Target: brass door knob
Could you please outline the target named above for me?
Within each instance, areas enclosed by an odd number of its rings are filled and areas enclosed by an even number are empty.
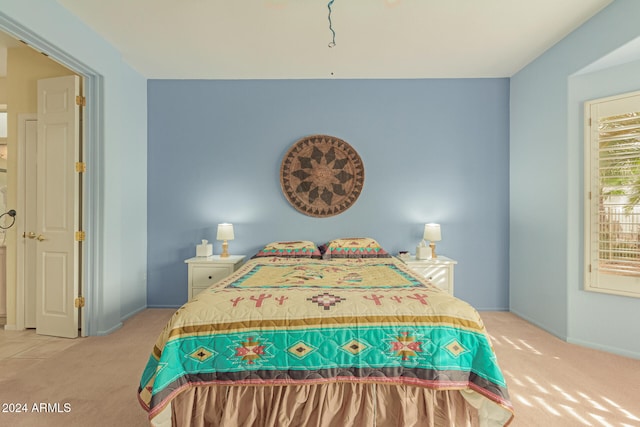
[[[34,232],[30,232],[26,234],[26,238],[27,237],[31,239],[37,238],[36,237],[36,233]]]
[[[41,234],[37,236],[37,240],[40,241],[46,240],[46,238]]]

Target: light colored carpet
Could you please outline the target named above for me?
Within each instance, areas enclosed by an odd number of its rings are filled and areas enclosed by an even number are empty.
[[[516,416],[513,426],[524,427],[586,426],[603,427],[640,427],[640,360],[623,357],[567,343],[545,332],[511,313],[499,312],[481,312],[482,317],[491,336],[498,361],[506,377]]]
[[[555,427],[562,426],[640,427],[640,360],[626,358],[565,343],[512,314],[504,312],[482,312],[482,316],[492,337],[499,362],[505,373],[516,412],[515,426]],[[147,417],[137,400],[138,381],[156,337],[173,312],[165,309],[148,309],[126,321],[123,328],[106,337],[90,337],[29,369],[21,367],[10,375],[2,375],[0,382],[0,403],[26,403],[31,411],[33,403],[60,403],[60,410],[64,411],[64,403],[70,403],[70,412],[54,413],[0,414],[0,426],[26,426],[67,427],[120,426],[127,427],[148,426]]]
[[[137,401],[137,392],[140,376],[159,333],[174,311],[170,309],[155,309],[144,311],[127,320],[122,328],[107,336],[80,338],[81,342],[49,359],[40,362],[31,369],[22,369],[13,376],[0,382],[0,402],[27,403],[30,410],[34,403],[70,403],[70,413],[18,413],[14,414],[0,413],[0,426],[33,427],[79,427],[110,426],[127,427],[148,426],[147,415]]]

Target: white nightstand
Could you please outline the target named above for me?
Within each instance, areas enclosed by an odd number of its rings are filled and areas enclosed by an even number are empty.
[[[218,254],[206,257],[194,257],[183,261],[188,264],[188,299],[190,300],[200,292],[215,283],[236,271],[243,263],[246,255],[231,255],[222,259]]]
[[[404,261],[410,268],[431,281],[437,287],[446,291],[452,295],[454,295],[454,266],[458,262],[444,256],[438,255],[437,258],[417,260],[414,255]]]

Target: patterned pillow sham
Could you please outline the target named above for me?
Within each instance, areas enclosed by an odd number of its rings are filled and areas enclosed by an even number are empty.
[[[252,258],[265,257],[280,257],[303,258],[314,258],[321,259],[321,254],[316,244],[310,241],[277,241],[266,245]]]
[[[347,238],[335,239],[326,244],[325,258],[387,258],[392,256],[382,248],[377,241],[371,238]]]

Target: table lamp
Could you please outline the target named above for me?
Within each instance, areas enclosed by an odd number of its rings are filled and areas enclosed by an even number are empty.
[[[436,246],[434,242],[441,241],[441,229],[440,224],[428,223],[430,224],[425,224],[424,233],[424,240],[430,241],[429,245],[431,249],[432,253],[431,257],[436,258],[437,256],[435,250]]]
[[[229,223],[223,223],[218,225],[217,232],[217,240],[223,241],[222,246],[222,252],[220,257],[229,257],[228,248],[228,240],[234,240],[234,234],[233,225]]]

